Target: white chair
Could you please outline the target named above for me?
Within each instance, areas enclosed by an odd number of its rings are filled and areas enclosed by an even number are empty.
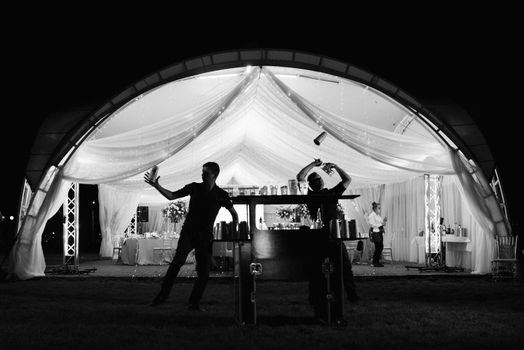
[[[121,259],[122,246],[123,242],[123,237],[118,235],[119,236],[114,236],[112,240],[113,248],[112,256],[112,260],[118,263]]]
[[[130,237],[123,240],[121,252],[121,260],[123,264],[128,265],[138,265],[138,239]]]
[[[492,280],[511,279],[516,279],[518,275],[518,263],[516,254],[517,250],[518,236],[508,235],[510,236],[496,236],[496,258],[491,261],[492,269]]]

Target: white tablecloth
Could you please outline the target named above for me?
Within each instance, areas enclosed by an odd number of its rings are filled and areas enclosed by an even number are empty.
[[[155,259],[154,252],[154,248],[163,248],[165,243],[167,247],[170,246],[173,251],[172,254],[177,247],[178,239],[166,239],[164,243],[164,239],[140,239],[130,238],[125,240],[122,248],[121,257],[123,264],[134,265],[136,261],[140,265],[158,265],[160,262]]]
[[[442,240],[445,244],[446,254],[445,258],[446,266],[453,267],[462,267],[467,269],[471,269],[471,255],[472,247],[471,240],[467,237],[460,237],[452,235],[443,235]]]

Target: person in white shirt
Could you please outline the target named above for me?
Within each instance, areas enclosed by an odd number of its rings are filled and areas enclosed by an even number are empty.
[[[369,233],[371,241],[374,243],[375,247],[373,258],[372,265],[376,267],[382,267],[384,266],[380,261],[381,256],[383,248],[383,241],[384,227],[387,221],[387,217],[382,218],[381,214],[381,207],[380,203],[373,202],[372,207],[373,211],[369,214],[368,218],[368,222],[370,226],[370,231]]]

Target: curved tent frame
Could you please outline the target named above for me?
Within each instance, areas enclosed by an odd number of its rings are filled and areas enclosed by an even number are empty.
[[[44,122],[30,154],[26,174],[29,184],[34,189],[43,176],[43,172],[51,166],[56,165],[68,158],[87,136],[106,118],[132,100],[152,89],[173,81],[217,70],[247,66],[260,66],[271,65],[305,69],[330,74],[355,81],[370,86],[409,108],[432,128],[451,148],[458,149],[469,159],[473,160],[482,170],[485,177],[491,180],[495,171],[495,162],[486,140],[472,118],[460,107],[448,101],[420,101],[401,88],[376,75],[353,65],[328,57],[299,51],[268,49],[250,49],[214,53],[186,60],[157,71],[126,88],[99,107],[85,107],[63,114],[52,115]]]

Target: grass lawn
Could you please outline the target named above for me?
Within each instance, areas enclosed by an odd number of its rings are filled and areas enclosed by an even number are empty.
[[[442,277],[356,279],[357,288],[362,300],[358,305],[346,304],[345,311],[349,326],[342,329],[315,324],[307,298],[307,282],[291,282],[261,281],[257,283],[257,326],[238,326],[233,317],[233,285],[231,280],[210,280],[201,305],[208,311],[198,313],[187,311],[185,305],[194,280],[178,280],[166,304],[152,308],[149,303],[159,289],[160,279],[123,279],[76,277],[47,277],[35,280],[0,283],[0,349],[256,349],[474,349],[521,349],[517,343],[524,344],[524,282],[494,282],[485,277],[450,278]]]

